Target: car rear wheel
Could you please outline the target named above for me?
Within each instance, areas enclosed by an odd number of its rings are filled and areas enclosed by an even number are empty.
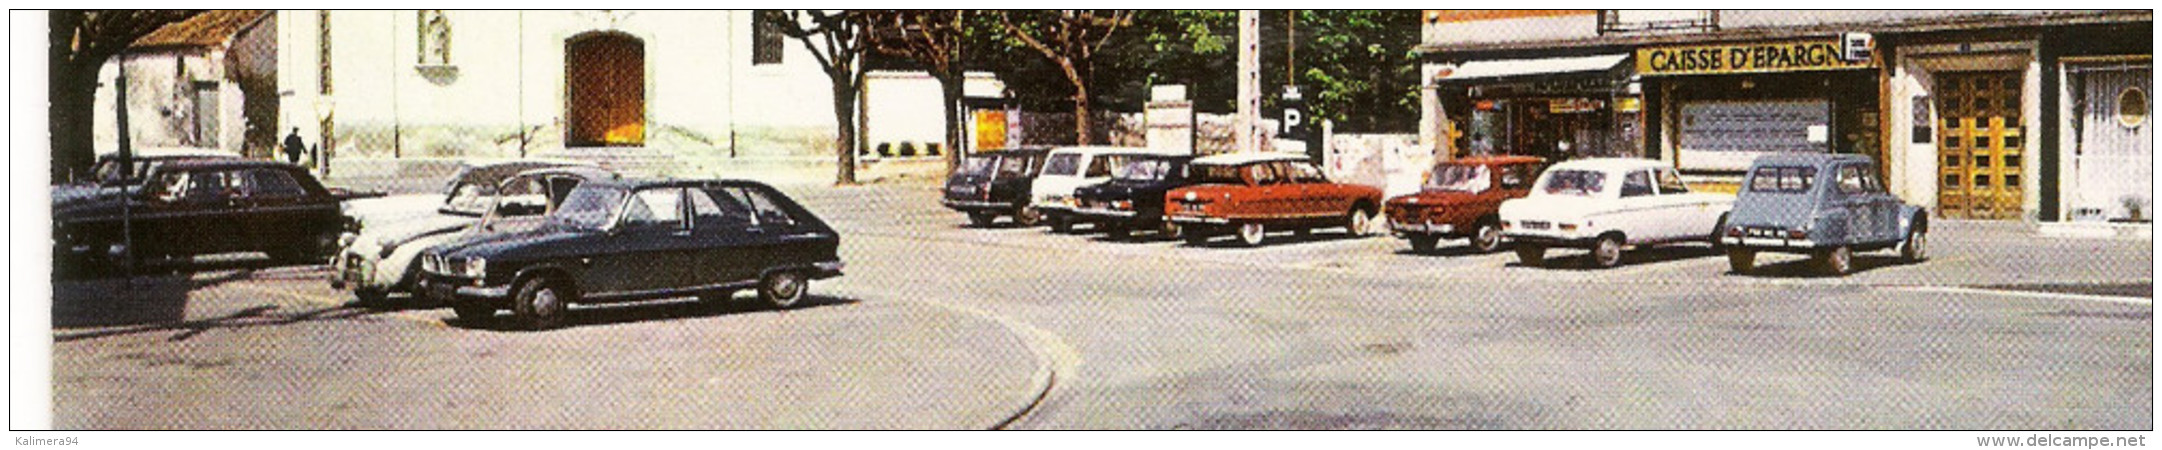
[[[550,279],[542,276],[527,280],[520,288],[513,302],[513,315],[523,328],[531,330],[542,330],[554,328],[561,325],[570,299],[574,294],[559,286]]]
[[[784,270],[770,272],[760,281],[759,294],[760,299],[768,305],[776,309],[785,309],[794,307],[805,297],[808,282],[800,272]]]
[[[1038,224],[1042,218],[1042,214],[1032,207],[1021,207],[1014,215],[1015,222],[1024,227],[1032,227]]]
[[[1819,263],[1824,272],[1831,275],[1846,275],[1851,269],[1852,250],[1846,246],[1838,246],[1819,255]]]
[[[1128,238],[1130,234],[1129,227],[1122,225],[1109,225],[1104,226],[1107,238],[1114,240],[1123,240]]]
[[[1611,268],[1619,264],[1623,251],[1624,244],[1622,238],[1617,235],[1610,234],[1601,237],[1596,241],[1590,255],[1595,266],[1599,268]]]
[[[1359,209],[1355,208],[1347,212],[1346,224],[1347,232],[1351,237],[1362,237],[1367,235],[1371,229],[1372,216]]]
[[[1439,237],[1431,235],[1413,235],[1408,237],[1412,250],[1417,253],[1430,253],[1434,251],[1438,245]]]
[[[1493,221],[1483,221],[1476,224],[1470,242],[1473,249],[1480,253],[1490,253],[1499,249],[1502,239],[1499,227]]]
[[[1523,244],[1516,247],[1515,251],[1519,259],[1521,265],[1534,267],[1543,265],[1546,247],[1534,244]]]
[[[1047,214],[1044,218],[1049,224],[1050,228],[1054,232],[1063,234],[1072,232],[1073,224],[1069,218],[1056,214]]]
[[[1906,238],[1898,244],[1898,252],[1901,259],[1908,263],[1924,261],[1927,257],[1927,243],[1926,230],[1920,227],[1913,227],[1907,234]]]
[[[1753,269],[1754,265],[1755,251],[1744,249],[1728,249],[1727,254],[1731,271],[1738,274],[1746,273]]]
[[[1258,246],[1264,241],[1266,230],[1263,224],[1256,222],[1251,222],[1239,225],[1237,234],[1242,243],[1248,246]]]
[[[979,228],[984,228],[990,226],[996,217],[994,214],[983,212],[978,212],[974,213],[968,213],[968,218],[972,226]]]
[[[1197,228],[1183,228],[1179,231],[1179,235],[1188,246],[1200,246],[1206,244],[1210,237],[1210,235]]]

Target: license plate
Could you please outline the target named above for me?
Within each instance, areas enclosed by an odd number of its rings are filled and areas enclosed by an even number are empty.
[[[1551,225],[1549,222],[1541,221],[1522,221],[1522,226],[1527,229],[1538,230],[1542,230],[1549,229]]]

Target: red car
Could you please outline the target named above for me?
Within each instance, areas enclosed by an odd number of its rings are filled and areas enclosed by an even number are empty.
[[[1397,236],[1409,240],[1414,251],[1424,253],[1433,251],[1441,239],[1469,238],[1470,247],[1480,253],[1488,253],[1499,249],[1502,240],[1498,211],[1503,201],[1526,196],[1545,163],[1543,159],[1526,156],[1484,156],[1446,161],[1436,165],[1420,192],[1390,199],[1387,204],[1390,231]]]
[[[1330,182],[1303,154],[1249,152],[1224,154],[1198,158],[1189,163],[1190,179],[1197,184],[1166,192],[1166,218],[1179,225],[1187,244],[1197,245],[1218,234],[1233,232],[1247,245],[1260,245],[1268,228],[1287,228],[1302,233],[1314,228],[1345,227],[1352,236],[1365,235],[1382,202],[1382,192],[1374,187]]]

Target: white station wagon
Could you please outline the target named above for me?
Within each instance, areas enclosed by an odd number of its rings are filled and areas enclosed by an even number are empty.
[[[1074,195],[1077,188],[1109,181],[1112,175],[1112,168],[1123,166],[1127,160],[1137,155],[1157,155],[1174,156],[1186,153],[1177,151],[1130,147],[1079,146],[1053,148],[1031,186],[1031,208],[1046,221],[1054,232],[1068,233],[1076,222],[1074,212],[1078,205]]]
[[[1524,266],[1542,265],[1547,247],[1588,248],[1594,265],[1604,268],[1619,264],[1624,247],[1695,241],[1715,242],[1716,234],[1734,204],[1734,195],[1691,192],[1671,165],[1655,160],[1619,158],[1600,158],[1569,161],[1551,166],[1540,176],[1529,196],[1504,202],[1499,212],[1505,236],[1516,242],[1516,251]]]

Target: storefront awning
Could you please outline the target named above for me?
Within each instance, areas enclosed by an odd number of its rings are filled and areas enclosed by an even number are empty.
[[[1613,69],[1628,58],[1630,54],[1612,54],[1575,57],[1470,61],[1463,63],[1452,69],[1447,69],[1436,75],[1435,82],[1445,82],[1472,80],[1485,80],[1529,76],[1605,72]]]

